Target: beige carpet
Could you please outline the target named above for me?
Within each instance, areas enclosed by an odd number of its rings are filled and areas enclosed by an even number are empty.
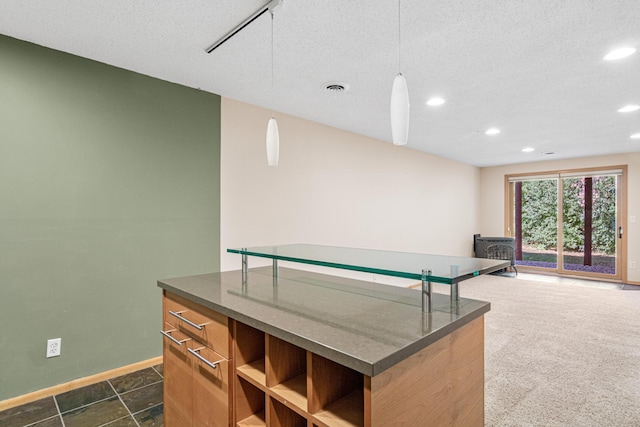
[[[640,427],[640,291],[603,289],[581,286],[546,283],[492,276],[481,276],[461,283],[460,296],[489,301],[493,305],[486,317],[486,371],[485,416],[486,426],[623,426]]]

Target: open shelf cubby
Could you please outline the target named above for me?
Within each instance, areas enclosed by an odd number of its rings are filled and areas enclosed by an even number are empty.
[[[288,342],[236,321],[234,327],[236,387],[236,414],[237,426],[247,426],[294,427],[301,426],[324,427],[364,427],[364,375]]]
[[[234,322],[235,360],[238,375],[264,391],[266,387],[265,362],[265,333],[239,322]]]
[[[307,366],[306,356],[307,352],[303,349],[275,337],[268,335],[266,337],[266,359],[267,363],[266,374],[267,387],[271,390],[272,394],[279,396],[283,400],[289,402],[298,408],[303,411],[307,411]]]
[[[265,393],[254,385],[240,377],[236,377],[236,412],[237,426],[249,427],[250,426],[266,426],[265,409]]]
[[[308,422],[306,418],[288,408],[284,405],[275,399],[269,398],[269,416],[270,426],[275,427],[307,427]]]
[[[364,376],[353,370],[315,354],[311,354],[308,368],[311,372],[312,394],[309,403],[309,411],[319,423],[329,426],[351,426],[358,427],[364,425]]]

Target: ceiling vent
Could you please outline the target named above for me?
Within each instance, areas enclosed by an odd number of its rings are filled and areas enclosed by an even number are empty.
[[[349,89],[349,85],[345,83],[337,82],[329,82],[322,85],[325,91],[332,93],[341,93],[346,91]]]

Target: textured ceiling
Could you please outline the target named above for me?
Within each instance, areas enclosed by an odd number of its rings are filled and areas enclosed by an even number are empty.
[[[409,147],[478,166],[487,166],[640,151],[640,141],[629,136],[640,132],[640,111],[623,114],[616,111],[624,105],[640,103],[640,0],[530,0],[472,1],[401,0],[401,69],[408,81],[411,104]],[[270,65],[271,15],[265,14],[209,55],[203,50],[261,6],[268,0],[193,0],[188,2],[148,0],[29,0],[0,0],[0,33],[176,83],[200,89],[390,142],[389,103],[392,82],[398,70],[398,1],[386,0],[285,0],[274,19],[274,85],[272,98]],[[609,50],[623,45],[639,48],[635,55],[612,63],[601,59]],[[340,94],[324,92],[322,84],[331,81],[346,82],[350,89]],[[425,105],[426,100],[435,94],[445,98],[446,104],[436,108]],[[500,128],[502,133],[492,136],[483,134],[488,127]],[[536,148],[531,154],[520,151],[527,146]]]

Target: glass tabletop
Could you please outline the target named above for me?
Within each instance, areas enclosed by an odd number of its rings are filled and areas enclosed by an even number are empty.
[[[432,272],[425,277],[427,281],[446,284],[452,284],[482,274],[486,274],[509,266],[511,261],[476,258],[376,250],[305,244],[291,244],[286,245],[228,249],[226,252],[273,259],[370,273],[419,280],[423,279],[423,270]]]

